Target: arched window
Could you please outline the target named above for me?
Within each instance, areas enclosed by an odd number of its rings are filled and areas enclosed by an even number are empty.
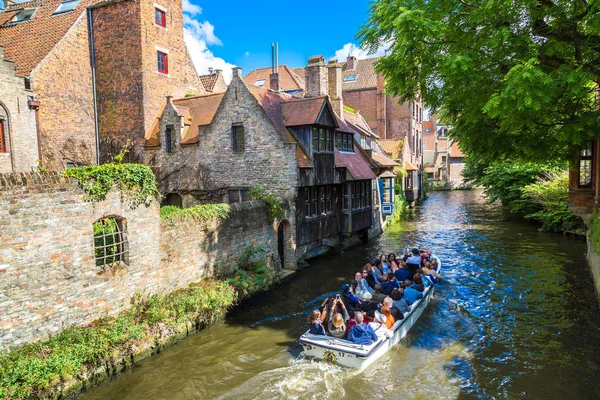
[[[128,264],[128,248],[125,219],[117,216],[109,216],[98,219],[93,225],[94,239],[94,250],[96,266],[107,267],[114,267],[123,266]]]
[[[7,111],[0,102],[0,153],[6,153],[10,152],[8,142],[9,144],[9,126],[8,122],[9,120]]]

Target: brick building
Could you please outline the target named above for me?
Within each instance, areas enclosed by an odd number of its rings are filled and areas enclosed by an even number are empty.
[[[10,4],[0,18],[0,47],[4,48],[4,58],[13,62],[15,72],[39,103],[38,121],[41,149],[41,164],[51,169],[95,163],[100,146],[101,161],[109,160],[123,147],[127,139],[140,146],[166,95],[183,96],[190,93],[197,94],[205,92],[183,42],[182,7],[180,0],[164,0],[158,3],[147,0],[121,1],[77,0],[36,0],[31,2]]]
[[[599,153],[600,155],[600,141],[594,140],[581,147],[577,161],[570,164],[569,169],[569,184],[568,207],[574,212],[583,218],[587,222],[598,203],[600,186],[599,182],[600,172],[599,168],[600,164]]]
[[[36,123],[37,103],[31,97],[31,92],[24,87],[23,79],[15,75],[13,63],[4,60],[3,49],[0,47],[0,173],[13,172],[26,172],[37,168],[37,161],[40,157],[37,127]]]
[[[322,56],[310,57],[306,72],[307,77],[306,98],[301,98],[245,82],[238,67],[234,69],[234,76],[225,93],[204,95],[185,99],[168,98],[146,136],[145,160],[158,172],[160,188],[170,201],[186,206],[205,200],[212,195],[223,201],[235,202],[245,200],[251,187],[260,186],[284,199],[289,206],[285,219],[277,222],[280,256],[285,266],[293,267],[297,259],[310,257],[337,246],[344,240],[366,239],[373,224],[372,180],[376,179],[369,157],[354,140],[356,133],[338,114],[343,108],[341,96],[341,65],[326,65]],[[269,77],[269,85],[279,86],[279,74],[275,73]]]

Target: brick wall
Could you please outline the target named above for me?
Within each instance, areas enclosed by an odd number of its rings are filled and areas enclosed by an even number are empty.
[[[377,89],[370,89],[366,90],[343,91],[344,104],[352,108],[360,113],[372,129],[377,129],[378,125],[377,112]],[[379,136],[383,139],[386,137]]]
[[[55,173],[29,173],[25,174],[0,174],[0,350],[42,338],[72,324],[86,323],[101,316],[114,314],[128,307],[131,296],[138,291],[154,292],[182,287],[211,273],[213,262],[221,260],[234,261],[248,243],[268,249],[267,259],[273,261],[278,258],[274,254],[277,244],[272,226],[267,220],[264,206],[254,203],[235,206],[228,220],[207,230],[193,223],[161,225],[157,203],[130,209],[117,191],[110,191],[105,201],[95,203],[84,201],[85,194],[78,186]],[[113,215],[124,217],[127,233],[129,254],[127,267],[105,270],[95,265],[92,224],[100,218]]]
[[[39,157],[38,150],[37,130],[35,110],[28,107],[28,96],[33,95],[31,91],[25,90],[23,78],[15,76],[13,63],[4,60],[2,47],[0,49],[0,120],[3,120],[4,137],[6,152],[0,154],[0,172],[13,172],[30,171],[36,168]]]
[[[42,151],[42,165],[51,170],[63,170],[66,162],[70,160],[87,164],[95,163],[96,155],[92,81],[86,13],[82,13],[78,20],[37,67],[31,72],[31,84],[40,102],[39,123]]]
[[[199,78],[193,66],[183,39],[182,5],[180,0],[162,0],[155,3],[149,0],[137,0],[112,3],[94,10],[94,30],[99,120],[103,159],[111,159],[129,139],[136,145],[142,145],[145,133],[151,126],[164,101],[165,96],[183,97],[187,94],[198,94],[204,92]],[[157,66],[157,50],[168,54],[168,74],[159,73]],[[155,25],[155,4],[166,10],[166,28]],[[138,152],[134,150],[131,155]]]

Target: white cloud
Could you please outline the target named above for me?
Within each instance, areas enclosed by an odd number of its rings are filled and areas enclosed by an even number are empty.
[[[245,53],[245,56],[250,56],[250,54],[247,50]]]
[[[183,12],[192,16],[194,16],[198,15],[202,13],[202,10],[200,6],[193,4],[188,0],[183,0],[182,4],[183,10]]]
[[[187,0],[183,0],[183,7],[184,39],[195,67],[200,75],[208,74],[208,68],[219,69],[223,70],[223,74],[226,82],[229,83],[231,81],[233,64],[227,62],[223,59],[215,56],[208,46],[215,45],[219,46],[223,45],[220,39],[215,35],[214,31],[215,27],[208,21],[201,21],[195,18],[203,11],[198,5],[192,4]]]
[[[336,59],[341,62],[345,61],[348,56],[353,56],[359,59],[382,56],[385,55],[386,50],[390,48],[392,43],[393,42],[389,41],[384,43],[379,47],[375,53],[369,54],[369,52],[360,48],[352,42],[347,43],[340,49],[336,51],[334,56],[329,59]]]

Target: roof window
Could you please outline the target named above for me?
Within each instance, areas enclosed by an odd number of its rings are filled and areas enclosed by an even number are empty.
[[[261,87],[265,84],[266,80],[267,79],[258,79],[257,81],[256,79],[255,85]]]
[[[38,8],[25,8],[16,12],[15,16],[12,18],[11,23],[18,23],[28,21],[32,19],[34,15]]]
[[[52,15],[55,15],[64,13],[69,12],[74,10],[80,2],[80,0],[72,0],[68,1],[63,1],[55,11]]]
[[[351,75],[348,75],[344,77],[343,81],[346,82],[356,81],[357,79],[357,75],[355,74]]]

